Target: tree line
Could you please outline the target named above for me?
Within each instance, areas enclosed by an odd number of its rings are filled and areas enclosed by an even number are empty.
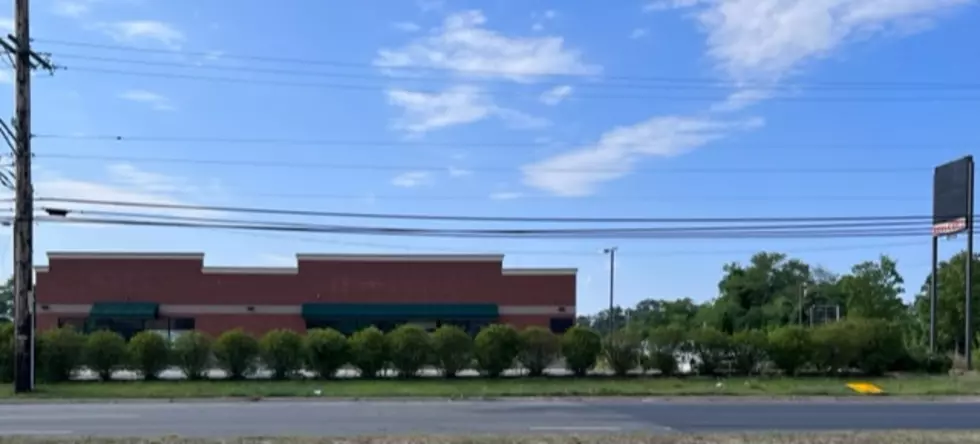
[[[689,298],[674,299],[646,299],[629,308],[615,307],[611,312],[607,309],[593,316],[580,316],[577,323],[605,332],[625,327],[645,332],[656,326],[672,325],[687,329],[709,327],[731,334],[742,331],[767,330],[797,324],[806,326],[821,324],[829,320],[844,319],[879,319],[894,322],[902,328],[906,343],[911,347],[920,348],[928,346],[930,306],[929,289],[932,276],[928,276],[908,303],[901,298],[906,291],[904,279],[898,270],[896,261],[886,255],[854,265],[847,273],[839,274],[781,253],[761,252],[751,257],[747,264],[731,263],[724,266],[724,274],[718,284],[718,296],[701,304]],[[965,251],[938,265],[937,351],[961,354],[965,349]],[[980,293],[980,255],[975,255],[972,280]],[[980,332],[980,303],[973,303],[973,332]],[[980,342],[979,333],[968,346],[976,348]]]

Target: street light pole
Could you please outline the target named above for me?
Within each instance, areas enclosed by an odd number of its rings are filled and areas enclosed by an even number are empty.
[[[609,255],[610,260],[609,263],[609,333],[612,334],[615,330],[614,306],[615,272],[615,257],[618,247],[611,247],[603,250],[604,253]]]

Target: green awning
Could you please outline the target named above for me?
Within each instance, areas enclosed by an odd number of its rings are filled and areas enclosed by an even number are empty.
[[[331,303],[308,303],[302,305],[302,317],[309,319],[365,318],[376,319],[450,319],[497,318],[499,314],[497,304],[353,304]]]
[[[93,304],[89,314],[93,318],[115,318],[138,319],[154,319],[158,317],[159,303],[143,302],[98,302]]]

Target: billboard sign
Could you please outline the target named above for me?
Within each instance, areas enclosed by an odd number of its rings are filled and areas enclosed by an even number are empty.
[[[934,171],[932,232],[934,236],[950,236],[965,231],[968,227],[968,218],[970,210],[970,199],[972,198],[971,181],[973,170],[973,159],[971,155],[939,166]]]

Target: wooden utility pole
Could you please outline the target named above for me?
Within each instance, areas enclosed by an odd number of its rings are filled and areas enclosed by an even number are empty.
[[[34,386],[33,369],[34,360],[33,351],[34,331],[32,299],[33,285],[33,194],[31,170],[31,87],[32,55],[30,47],[29,16],[29,0],[15,0],[15,69],[16,73],[15,110],[15,193],[16,201],[13,225],[14,279],[15,365],[15,393],[31,392]]]

